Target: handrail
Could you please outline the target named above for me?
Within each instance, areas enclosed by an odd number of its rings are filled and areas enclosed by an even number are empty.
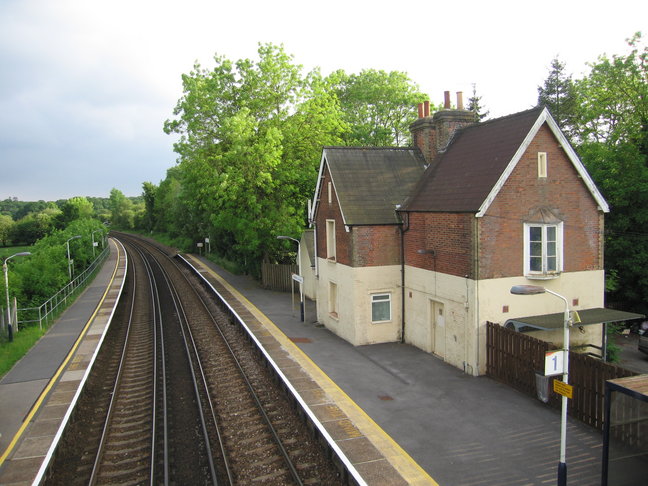
[[[110,251],[108,245],[99,255],[85,270],[38,307],[19,308],[16,313],[29,313],[29,311],[33,311],[34,318],[21,320],[17,321],[18,325],[23,325],[38,322],[42,330],[43,320],[47,324],[50,317],[59,306],[67,304],[67,299],[78,290],[84,286],[88,280],[98,269],[101,263],[105,261]]]

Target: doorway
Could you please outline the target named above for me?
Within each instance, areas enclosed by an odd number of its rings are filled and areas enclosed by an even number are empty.
[[[429,315],[429,343],[428,347],[431,352],[441,357],[445,357],[445,317],[444,304],[440,302],[430,299],[429,304],[428,317]]]

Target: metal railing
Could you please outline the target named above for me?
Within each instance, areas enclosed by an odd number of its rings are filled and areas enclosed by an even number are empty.
[[[89,280],[97,273],[101,265],[106,259],[109,254],[109,248],[107,245],[96,259],[81,273],[44,303],[37,307],[21,308],[17,309],[17,315],[23,317],[17,321],[18,327],[37,322],[42,330],[43,322],[47,325],[50,320],[54,319],[58,310],[62,311],[66,308],[68,299],[72,298],[74,295],[84,289]]]

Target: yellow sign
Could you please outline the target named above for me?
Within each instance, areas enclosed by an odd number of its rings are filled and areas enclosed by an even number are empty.
[[[573,386],[558,380],[553,380],[553,390],[557,393],[570,399],[574,398],[573,397]]]

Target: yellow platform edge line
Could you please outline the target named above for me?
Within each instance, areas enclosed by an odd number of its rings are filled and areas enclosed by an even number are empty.
[[[317,376],[312,376],[326,393],[338,398],[335,403],[342,408],[347,415],[354,418],[354,423],[363,433],[385,456],[389,462],[409,484],[439,486],[437,482],[389,435],[315,363],[310,358],[306,353],[296,346],[277,325],[235,288],[214,271],[192,255],[187,255],[198,265],[204,269],[232,293],[273,335],[290,353],[297,361],[314,371]]]
[[[95,318],[111,287],[117,273],[121,256],[121,253],[118,246],[109,240],[114,245],[118,252],[114,269],[106,289],[94,311],[82,330],[70,351],[44,389],[41,393],[5,451],[0,458],[0,467],[4,462],[11,453],[35,415],[43,404],[45,398],[49,393],[75,352]]]

